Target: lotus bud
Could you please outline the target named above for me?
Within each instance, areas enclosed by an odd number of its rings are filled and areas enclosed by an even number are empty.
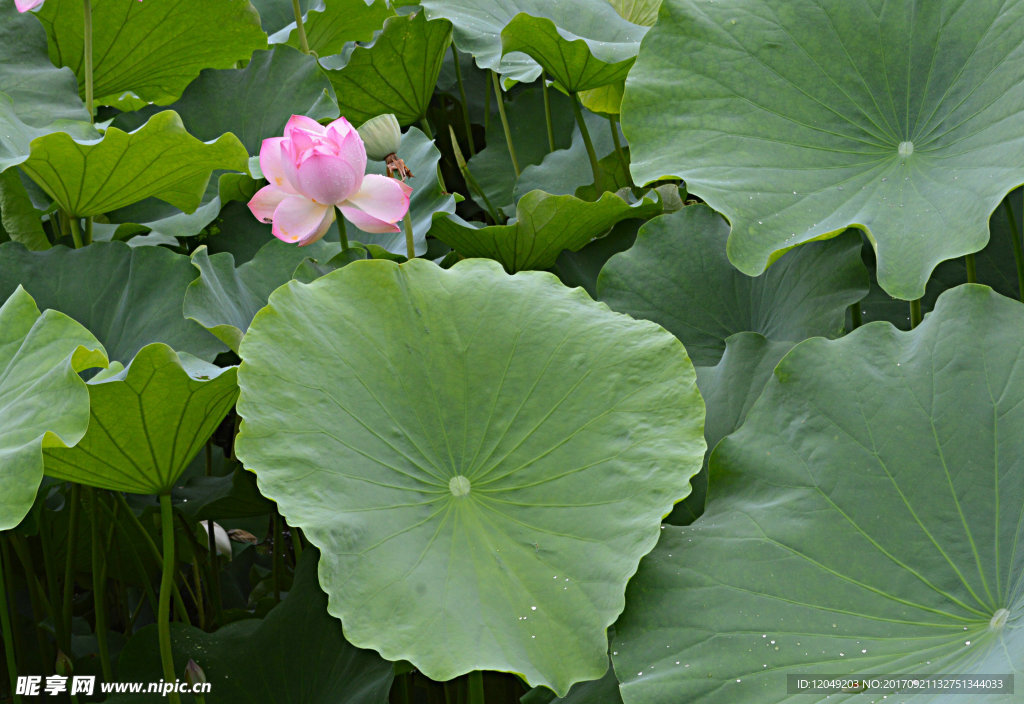
[[[367,156],[371,159],[378,161],[385,161],[389,155],[397,153],[401,144],[401,131],[400,126],[394,114],[388,113],[371,118],[358,128],[358,132],[364,143]]]
[[[186,681],[194,690],[196,684],[202,684],[207,682],[205,674],[203,670],[193,659],[189,659],[185,669],[184,677]]]
[[[200,526],[206,534],[208,540],[211,524],[213,529],[215,547],[217,555],[227,558],[229,561],[232,557],[232,550],[230,542],[229,532],[215,522],[207,520],[200,522]]]

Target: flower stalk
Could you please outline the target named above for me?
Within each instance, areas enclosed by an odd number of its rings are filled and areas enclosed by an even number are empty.
[[[498,109],[510,157],[517,180],[521,173],[518,162],[505,109],[499,78],[497,73],[491,71],[491,76]]]

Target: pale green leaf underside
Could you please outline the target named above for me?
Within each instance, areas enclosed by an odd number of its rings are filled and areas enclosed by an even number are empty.
[[[182,312],[182,302],[187,287],[197,275],[188,258],[161,247],[132,248],[122,242],[96,242],[76,251],[60,246],[33,253],[17,243],[0,244],[0,297],[8,295],[19,285],[24,285],[40,307],[60,310],[83,325],[102,342],[111,359],[128,363],[144,345],[157,341],[210,361],[224,349],[223,345],[195,322],[186,319]]]
[[[705,515],[691,527],[667,530],[629,588],[629,607],[618,624],[615,663],[625,703],[665,704],[688,701],[764,704],[809,701],[807,695],[787,695],[786,673],[933,673],[1024,674],[1024,549],[1024,356],[1018,343],[1024,336],[1024,308],[984,287],[965,285],[941,295],[935,309],[916,330],[904,333],[883,322],[869,324],[839,340],[811,339],[799,345],[784,358],[738,432],[724,439],[712,455],[710,497]],[[956,703],[963,695],[903,693],[900,701]],[[991,702],[1016,702],[1016,698],[991,696]]]
[[[246,170],[248,154],[236,136],[228,132],[212,142],[203,142],[190,135],[184,128],[178,115],[170,110],[153,115],[141,128],[129,133],[110,126],[100,142],[81,143],[62,131],[33,139],[29,158],[20,167],[70,214],[76,216],[93,216],[120,208],[148,197],[155,197],[187,212],[193,212],[200,204],[211,174],[216,169]]]
[[[633,64],[646,28],[634,25],[620,19],[618,23],[603,27],[600,40],[578,36],[560,28],[547,17],[534,17],[524,12],[514,16],[501,32],[502,48],[504,52],[521,52],[533,57],[554,81],[570,92],[575,92],[592,89],[622,81]]]
[[[634,25],[621,17],[612,6],[603,0],[493,0],[425,0],[421,3],[430,19],[442,17],[451,21],[454,27],[454,41],[459,50],[472,54],[479,67],[496,71],[507,79],[523,82],[532,82],[540,76],[541,66],[524,52],[512,51],[503,55],[503,31],[520,12],[536,18],[545,18],[553,23],[562,44],[578,38],[584,42],[595,57],[603,61],[620,61],[628,57],[615,53],[621,50],[620,44],[632,45],[627,51],[633,57],[646,28]]]
[[[141,349],[128,367],[117,373],[98,376],[87,384],[90,401],[89,430],[75,447],[45,450],[45,472],[50,476],[104,489],[144,494],[159,494],[169,490],[233,405],[237,395],[236,368],[216,367],[184,353],[179,354],[163,343],[154,343]]]
[[[261,491],[321,549],[320,579],[351,643],[379,650],[388,660],[407,659],[428,676],[441,681],[478,668],[513,671],[565,693],[573,682],[601,677],[607,667],[605,630],[622,609],[624,585],[659,534],[660,518],[690,490],[686,480],[700,468],[704,408],[694,385],[694,372],[679,342],[657,326],[616,314],[543,272],[506,275],[495,261],[465,260],[446,271],[423,259],[401,264],[377,260],[354,262],[307,285],[292,282],[277,290],[254,320],[241,346],[238,456],[257,474]]]
[[[174,0],[146,0],[142,2],[105,1],[92,3],[94,95],[98,104],[114,105],[124,110],[138,109],[150,102],[165,105],[175,100],[186,86],[205,68],[233,68],[238,61],[247,60],[254,50],[266,48],[266,36],[260,27],[259,16],[248,0],[220,0],[216,2],[184,3]],[[47,0],[36,13],[50,37],[50,57],[55,65],[72,67],[78,77],[80,90],[84,96],[84,40],[82,3],[77,0]]]
[[[660,211],[660,204],[647,198],[631,206],[614,193],[605,193],[597,202],[588,202],[570,195],[553,195],[539,191],[532,191],[521,198],[516,207],[516,220],[510,224],[479,227],[453,216],[439,217],[435,221],[430,234],[451,246],[462,255],[468,257],[484,257],[496,260],[510,273],[530,269],[544,269],[553,266],[562,250],[578,250],[621,220],[650,217]]]
[[[632,172],[638,184],[671,174],[684,178],[690,191],[724,214],[732,225],[728,254],[737,267],[754,276],[787,248],[855,226],[868,231],[878,255],[878,281],[889,294],[906,300],[921,297],[929,274],[940,261],[982,249],[988,238],[987,218],[1007,192],[1024,181],[1024,6],[995,0],[904,2],[889,0],[665,0],[658,25],[650,32],[628,79],[622,108],[623,126],[631,144]]]
[[[86,329],[62,313],[50,309],[41,314],[31,296],[19,286],[0,308],[0,417],[3,421],[0,425],[0,530],[12,529],[23,519],[33,504],[43,473],[43,448],[73,445],[85,434],[89,419],[89,399],[85,384],[76,372],[95,366],[105,366],[107,362],[103,347]]]
[[[321,241],[301,248],[275,239],[262,246],[252,259],[236,269],[233,256],[227,252],[209,255],[206,246],[200,246],[191,254],[191,262],[201,275],[188,286],[185,294],[183,308],[185,316],[199,323],[235,351],[256,312],[265,305],[270,294],[274,289],[291,279],[296,267],[309,257],[327,261],[339,251],[338,245]]]
[[[729,336],[741,332],[759,332],[771,340],[796,342],[815,335],[834,337],[844,333],[846,308],[863,297],[868,289],[868,275],[860,257],[861,238],[852,232],[834,241],[815,243],[792,251],[759,277],[750,277],[736,270],[727,259],[725,243],[730,229],[721,217],[705,205],[697,204],[651,221],[642,227],[633,247],[610,258],[598,277],[598,297],[617,311],[656,322],[675,334],[683,342],[695,364],[703,366],[717,365]]]
[[[53,122],[45,127],[34,127],[26,123],[19,117],[17,108],[8,94],[0,92],[0,172],[24,162],[30,157],[32,141],[38,137],[50,134],[57,130],[62,130],[71,134],[77,139],[84,140],[98,139],[100,135],[95,131],[90,123],[59,120]]]
[[[429,22],[423,12],[412,16],[398,16],[389,18],[372,46],[355,48],[345,67],[327,72],[336,92],[340,112],[356,125],[380,114],[393,113],[402,125],[411,124],[424,116],[440,72],[442,62],[451,40],[452,25],[444,21]]]

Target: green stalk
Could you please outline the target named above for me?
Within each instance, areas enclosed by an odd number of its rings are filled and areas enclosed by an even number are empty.
[[[453,151],[459,169],[466,183],[468,189],[477,193],[480,197],[486,210],[491,217],[494,224],[499,224],[497,211],[493,206],[475,178],[469,170],[468,165],[459,147],[453,131],[449,124],[450,137],[452,141]]]
[[[106,589],[103,563],[103,554],[100,547],[98,518],[99,509],[96,489],[87,486],[86,490],[91,508],[90,517],[90,532],[93,598],[94,606],[95,631],[101,664],[101,670],[105,681],[109,682],[113,680],[107,633],[107,624],[105,598]]]
[[[544,109],[549,149],[549,153],[555,151],[555,145],[549,95],[548,90],[546,72],[542,72],[541,77],[541,83]]]
[[[84,243],[80,225],[78,218],[70,216],[68,218],[71,230],[74,246],[76,249],[84,247]]]
[[[910,320],[912,329],[916,327],[922,320],[921,303],[921,299],[917,299],[910,302]]]
[[[468,680],[468,704],[485,704],[485,696],[482,675],[484,674],[478,670],[469,673]]]
[[[347,226],[343,215],[339,207],[337,220],[338,226],[339,238],[341,245],[342,252],[347,252],[350,248],[349,242],[347,236]]]
[[[301,558],[303,549],[302,544],[302,540],[300,534],[300,529],[297,527],[290,527],[290,534],[294,557],[296,564]]]
[[[88,245],[92,243],[93,237],[93,218],[89,216],[85,218],[85,226],[83,236],[83,244]]]
[[[95,118],[93,74],[93,38],[91,4],[91,0],[83,0],[84,22],[83,30],[84,34],[84,40],[83,59],[84,65],[83,69],[85,82],[85,104],[91,120]]]
[[[34,623],[39,624],[48,618],[55,623],[54,613],[34,568],[28,547],[21,536],[11,532],[9,539],[12,548],[23,569],[29,593]],[[40,661],[44,662],[50,660],[49,645],[42,629],[36,628],[37,645]]]
[[[1016,266],[1017,272],[1019,295],[1020,300],[1024,303],[1024,251],[1022,251],[1021,233],[1017,225],[1016,218],[1014,214],[1008,197],[1003,202],[1008,221],[1010,228]]]
[[[850,305],[851,321],[851,332],[862,325],[862,318],[861,305],[860,301]]]
[[[117,498],[131,521],[144,539],[157,562],[162,564],[163,558],[159,549],[148,532],[131,509],[124,497],[120,492],[114,492],[115,497]],[[184,603],[176,583],[173,587],[174,594],[175,606],[183,618],[184,622],[189,623],[189,621]]]
[[[407,258],[411,260],[416,258],[413,234],[410,215],[407,213],[403,219],[407,252]]]
[[[14,704],[21,704],[22,700],[19,694],[15,694],[18,669],[15,656],[15,647],[11,622],[11,617],[8,606],[6,583],[7,568],[4,563],[7,559],[5,535],[0,534],[0,630],[4,647],[6,664],[10,680],[10,684]]]
[[[626,174],[629,174],[629,164],[624,152],[619,135],[618,122],[618,117],[610,115],[608,118],[610,123],[613,142],[616,154]]]
[[[968,283],[977,283],[977,277],[975,255],[973,253],[965,255],[965,264],[967,280]]]
[[[70,498],[70,510],[67,549],[63,587],[60,632],[62,647],[66,652],[70,652],[73,586],[73,564],[74,548],[77,536],[78,510],[80,502],[81,486],[73,483],[71,487]]]
[[[430,140],[434,139],[433,131],[426,117],[425,116],[420,119],[420,125],[424,133]]]
[[[453,44],[451,47],[453,57],[455,73],[460,97],[468,147],[471,155],[476,155],[471,123],[464,84],[457,50]]]
[[[309,47],[305,31],[302,17],[302,13],[299,0],[292,0],[292,3],[301,50],[307,54],[311,53]]]
[[[583,117],[580,101],[577,93],[573,92],[571,95],[573,103],[574,114],[583,139],[593,173],[595,186],[600,190],[602,186],[601,172],[593,143]]]
[[[160,651],[164,682],[176,682],[176,676],[173,659],[170,631],[170,610],[171,590],[174,580],[174,568],[175,564],[173,518],[173,512],[170,493],[164,493],[159,496],[161,511],[161,528],[163,540],[163,559],[158,606],[158,630]],[[180,695],[172,691],[167,698],[173,704],[180,704]]]
[[[520,175],[520,170],[514,147],[512,140],[510,129],[504,105],[498,74],[492,71],[491,76],[499,113],[508,149],[517,180]]]

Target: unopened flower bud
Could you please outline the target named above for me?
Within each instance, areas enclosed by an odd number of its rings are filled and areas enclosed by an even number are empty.
[[[189,659],[185,669],[185,680],[194,688],[196,684],[206,683],[207,681],[204,671],[193,659]]]
[[[401,131],[400,126],[394,114],[388,113],[371,118],[358,128],[358,132],[364,143],[367,156],[371,159],[378,161],[384,161],[389,155],[397,153],[401,144]]]

